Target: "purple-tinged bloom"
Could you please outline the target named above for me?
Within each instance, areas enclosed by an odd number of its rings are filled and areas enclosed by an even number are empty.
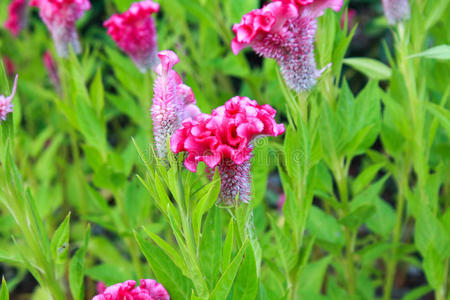
[[[151,108],[151,112],[153,123],[153,128],[156,150],[159,157],[163,159],[167,157],[167,142],[169,137],[180,127],[183,120],[194,117],[200,114],[200,110],[196,105],[196,100],[191,88],[184,84],[177,72],[172,69],[174,65],[179,62],[179,58],[175,53],[169,50],[165,50],[158,53],[158,56],[161,62],[156,68],[158,76],[155,81],[154,86],[154,91],[153,104]]]
[[[384,8],[384,13],[387,19],[389,24],[395,24],[405,19],[408,19],[410,15],[410,5],[408,0],[382,0],[383,10]]]
[[[98,291],[100,293],[91,300],[170,300],[170,296],[164,286],[152,279],[141,279],[140,286],[136,287],[136,282],[132,280],[125,281],[106,288],[103,283],[100,287]]]
[[[314,58],[314,38],[317,27],[316,18],[322,15],[327,7],[336,11],[340,10],[343,0],[276,0],[259,9],[254,10],[244,15],[240,23],[233,26],[233,30],[236,35],[231,44],[233,53],[237,55],[243,48],[250,46],[259,54],[265,57],[275,59],[280,66],[284,78],[288,86],[294,90],[299,91],[310,90],[315,84],[322,71],[317,70]]]
[[[11,95],[8,97],[3,96],[5,95],[0,95],[0,122],[6,120],[8,114],[12,112],[13,112],[13,106],[12,101],[15,95],[17,87],[18,75],[16,75]]]
[[[76,54],[81,53],[81,47],[75,25],[75,22],[83,16],[85,11],[89,10],[91,7],[89,0],[31,0],[30,5],[35,6],[39,8],[41,17],[51,33],[53,40],[54,40],[57,53],[60,57],[68,57],[69,53],[69,44]]]

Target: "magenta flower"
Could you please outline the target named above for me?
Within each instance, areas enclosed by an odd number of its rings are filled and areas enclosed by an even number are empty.
[[[342,7],[342,0],[275,0],[262,8],[254,10],[244,15],[240,23],[233,26],[233,30],[236,35],[231,44],[232,50],[236,56],[243,48],[250,46],[259,54],[267,58],[275,59],[281,67],[281,71],[288,86],[297,91],[308,90],[314,86],[321,71],[317,70],[314,58],[314,47],[313,43],[317,25],[316,18],[322,15],[327,7],[337,11]]]
[[[10,77],[12,77],[15,73],[16,67],[13,61],[8,57],[4,56],[3,58],[3,62],[6,72],[6,74]]]
[[[181,128],[174,133],[171,139],[171,151],[175,153],[186,151],[188,154],[184,163],[187,169],[195,173],[198,163],[202,161],[211,169],[218,168],[221,179],[221,191],[219,197],[219,201],[227,205],[235,205],[235,199],[239,194],[239,200],[246,203],[250,200],[251,189],[250,172],[250,160],[253,148],[253,141],[259,137],[266,136],[277,136],[285,132],[284,124],[277,124],[274,119],[276,112],[270,105],[258,105],[257,102],[246,97],[237,96],[226,102],[224,106],[217,107],[211,114],[200,114],[194,119],[189,119],[184,121]]]
[[[116,284],[105,289],[102,284],[100,291],[99,289],[100,294],[95,296],[92,300],[170,300],[170,296],[164,287],[159,283],[154,280],[150,279],[142,279],[140,282],[140,286],[136,288],[136,282],[132,280],[125,281],[125,282]]]
[[[155,24],[152,14],[159,11],[159,4],[146,0],[148,1],[137,2],[132,4],[128,11],[121,14],[115,14],[108,19],[104,24],[108,33],[123,51],[128,54],[142,72],[153,68],[158,64],[157,55],[157,36]]]
[[[384,13],[387,19],[389,24],[395,24],[405,19],[408,19],[410,15],[410,8],[409,1],[407,0],[382,0],[383,10],[384,8]]]
[[[12,112],[13,112],[13,106],[12,101],[15,95],[17,87],[18,75],[16,75],[11,95],[8,97],[3,96],[5,95],[0,95],[0,122],[6,120],[8,114]]]
[[[5,27],[10,31],[13,36],[17,36],[24,27],[26,26],[27,20],[26,16],[27,0],[13,0],[10,4],[8,8],[8,18],[5,23]]]
[[[43,56],[43,62],[46,69],[51,82],[54,87],[59,94],[61,91],[61,83],[56,63],[52,55],[49,51],[46,51]]]
[[[153,104],[151,108],[151,112],[153,123],[153,129],[156,149],[157,153],[160,158],[166,158],[167,154],[167,142],[169,137],[180,127],[183,120],[188,118],[192,118],[201,113],[199,109],[195,104],[196,100],[191,88],[183,84],[181,79],[177,72],[172,69],[174,65],[179,62],[178,56],[173,52],[169,50],[164,50],[157,54],[161,62],[156,69],[158,76],[154,83],[154,89]]]
[[[54,40],[57,53],[60,57],[68,57],[69,53],[69,44],[73,50],[77,54],[81,52],[81,47],[75,26],[75,22],[83,16],[85,11],[90,9],[91,7],[89,0],[31,0],[29,5],[39,7],[41,17],[51,33],[53,40]]]

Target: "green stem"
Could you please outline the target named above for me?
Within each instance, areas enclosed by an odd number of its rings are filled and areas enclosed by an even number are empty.
[[[392,253],[388,262],[387,269],[387,273],[383,298],[385,300],[391,299],[391,296],[393,285],[397,263],[397,253],[401,236],[401,230],[403,222],[403,215],[405,203],[404,190],[404,185],[402,179],[399,183],[399,191],[397,200],[398,202],[396,214],[396,220],[394,229],[393,234],[393,246]]]

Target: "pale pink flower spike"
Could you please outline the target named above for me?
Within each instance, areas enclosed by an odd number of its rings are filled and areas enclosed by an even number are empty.
[[[10,31],[13,36],[17,36],[20,32],[26,25],[27,21],[27,0],[13,0],[10,4],[8,8],[8,18],[5,23],[5,27]]]
[[[107,28],[107,32],[123,51],[129,55],[141,72],[153,69],[158,64],[157,55],[157,36],[155,22],[151,14],[159,12],[159,4],[148,0],[139,2],[133,3],[127,12],[120,14],[115,14],[108,19],[103,25]]]
[[[314,41],[317,25],[316,19],[323,14],[325,9],[330,8],[338,12],[343,4],[343,0],[275,0],[260,9],[256,9],[244,15],[240,23],[233,26],[233,30],[236,35],[231,44],[232,51],[236,56],[242,49],[250,46],[259,54],[267,58],[275,59],[280,66],[282,74],[288,86],[297,92],[311,89],[316,83],[316,79],[321,75],[317,69],[314,57]]]
[[[91,7],[89,0],[31,0],[30,5],[39,8],[40,15],[42,19],[51,33],[58,56],[63,57],[68,57],[69,53],[69,47],[71,46],[75,54],[81,53],[81,47],[75,25],[75,22],[83,16],[85,11],[89,10]]]
[[[253,143],[257,138],[265,136],[278,136],[285,132],[284,124],[276,124],[274,117],[276,112],[270,105],[258,105],[257,102],[246,97],[237,96],[227,101],[224,105],[217,108],[210,114],[200,114],[194,119],[187,119],[182,123],[182,127],[175,132],[171,139],[171,151],[175,153],[188,152],[184,163],[187,169],[196,173],[198,163],[202,161],[213,170],[217,167],[221,178],[221,189],[219,197],[219,202],[229,206],[237,204],[236,199],[247,204],[250,200],[251,194],[250,160],[252,156]]]
[[[409,0],[382,0],[382,2],[384,13],[387,19],[389,24],[393,25],[405,19],[408,19],[410,15],[410,7]]]
[[[104,284],[100,286],[99,294],[95,296],[92,300],[156,300],[170,300],[170,297],[166,289],[159,283],[152,279],[141,279],[140,286],[136,287],[136,282],[132,280],[125,281],[125,282],[116,284],[112,286],[105,288]]]
[[[12,101],[14,97],[16,92],[18,79],[18,75],[16,75],[12,91],[10,96],[8,97],[3,96],[5,95],[0,95],[0,124],[2,120],[3,121],[7,121],[6,120],[8,114],[13,112],[13,106]]]
[[[153,123],[153,129],[156,149],[158,156],[162,159],[167,158],[167,142],[170,137],[181,125],[182,121],[188,118],[192,118],[200,114],[200,110],[196,105],[196,100],[191,88],[184,84],[177,72],[172,69],[174,65],[179,62],[178,56],[173,52],[169,50],[164,50],[157,54],[161,62],[155,69],[158,75],[154,83],[154,90],[153,103],[151,108],[151,112]]]

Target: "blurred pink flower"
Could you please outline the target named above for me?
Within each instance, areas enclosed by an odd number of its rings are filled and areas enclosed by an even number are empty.
[[[164,287],[159,283],[154,280],[150,279],[142,279],[140,282],[140,286],[136,288],[136,282],[132,280],[125,281],[125,282],[116,284],[103,290],[104,286],[101,286],[102,292],[101,292],[91,300],[170,300],[170,296]]]
[[[17,36],[20,32],[26,25],[27,20],[26,16],[27,2],[29,0],[14,0],[9,4],[8,11],[8,17],[5,23],[5,27],[10,31],[12,35]]]
[[[49,76],[51,82],[54,87],[59,94],[61,91],[61,83],[56,63],[50,51],[46,51],[43,56],[43,62]]]
[[[157,59],[157,36],[155,24],[152,14],[159,11],[159,4],[148,0],[147,1],[137,2],[132,4],[128,11],[121,14],[115,14],[108,19],[104,24],[108,33],[121,49],[128,54],[142,72],[154,68],[158,62]]]
[[[75,25],[75,22],[84,15],[84,11],[89,10],[91,7],[89,0],[31,0],[29,5],[39,7],[41,18],[47,26],[54,40],[57,53],[60,57],[68,57],[69,53],[69,44],[73,50],[77,54],[81,52],[81,47]]]
[[[166,158],[167,154],[167,139],[180,127],[183,120],[189,118],[193,118],[200,113],[200,109],[195,105],[196,101],[195,97],[191,88],[184,84],[177,72],[172,69],[174,65],[179,62],[178,56],[173,52],[169,50],[165,50],[157,53],[161,63],[155,68],[158,75],[154,83],[154,90],[153,103],[151,110],[155,143],[157,153],[160,158]]]
[[[267,58],[275,59],[280,66],[284,78],[289,87],[297,91],[308,90],[314,86],[317,78],[321,73],[316,67],[314,56],[314,47],[313,43],[317,25],[316,18],[323,15],[325,9],[330,8],[338,12],[342,5],[342,0],[275,0],[262,8],[254,10],[244,15],[240,23],[233,26],[233,30],[236,35],[231,44],[232,51],[236,55],[244,48],[250,46],[259,54]]]
[[[355,24],[355,18],[357,13],[355,9],[353,9],[349,8],[346,14],[342,14],[340,21],[340,28],[343,29],[344,29],[345,23],[347,19],[347,26],[350,31]]]
[[[382,0],[383,10],[384,8],[384,13],[387,19],[389,24],[395,24],[403,20],[404,19],[408,19],[410,15],[410,8],[409,1],[407,0]]]
[[[250,200],[251,187],[250,174],[250,160],[253,147],[252,142],[259,137],[266,136],[277,136],[285,132],[284,124],[277,124],[274,118],[276,112],[270,105],[258,105],[257,102],[246,97],[237,96],[227,101],[224,105],[217,108],[210,114],[200,114],[194,119],[189,119],[184,121],[181,128],[174,133],[171,139],[171,150],[175,153],[186,151],[188,155],[184,163],[187,169],[195,173],[198,164],[201,160],[211,169],[218,168],[221,179],[220,201],[227,205],[235,204],[235,198],[239,194],[239,200],[246,203]]]
[[[286,200],[286,193],[285,195],[284,193],[280,195],[278,199],[278,204],[277,202],[278,209],[279,213],[280,211],[281,213]]]
[[[15,73],[16,67],[14,63],[10,58],[5,56],[4,58],[3,56],[3,62],[7,76],[12,77]]]
[[[8,114],[12,112],[13,112],[13,106],[12,101],[15,95],[17,87],[18,75],[16,75],[12,91],[10,96],[8,97],[3,96],[5,95],[0,95],[0,122],[6,120]]]

